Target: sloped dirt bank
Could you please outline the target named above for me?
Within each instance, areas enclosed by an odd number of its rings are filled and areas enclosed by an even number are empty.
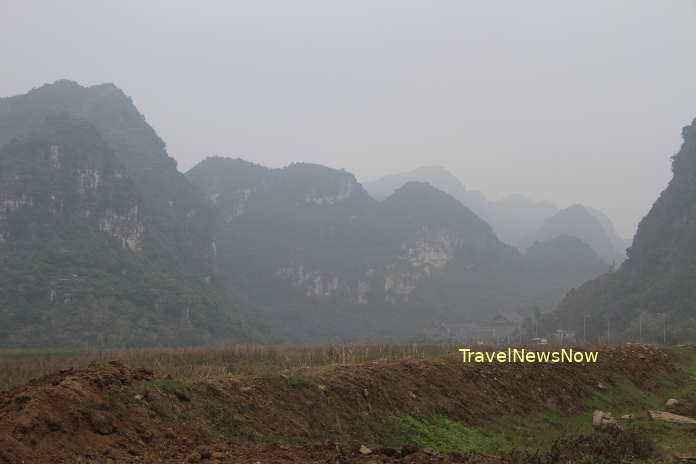
[[[652,346],[632,345],[600,349],[599,363],[579,364],[464,364],[456,354],[449,359],[384,362],[296,370],[267,377],[242,377],[184,385],[175,379],[157,378],[148,370],[128,368],[117,361],[92,365],[86,369],[61,371],[0,394],[0,463],[233,462],[265,463],[300,462],[441,462],[445,458],[432,450],[415,447],[388,447],[398,431],[389,426],[389,419],[403,414],[438,414],[461,423],[475,425],[491,417],[503,415],[523,415],[550,408],[571,412],[595,389],[612,389],[612,375],[621,374],[643,389],[650,390],[661,376],[679,377],[675,353]],[[471,462],[499,462],[499,458],[482,456]],[[464,462],[468,456],[454,453],[452,460]],[[372,452],[359,451],[362,444]]]

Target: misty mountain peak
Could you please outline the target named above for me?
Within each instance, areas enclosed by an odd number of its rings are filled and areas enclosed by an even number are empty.
[[[411,171],[387,176],[372,182],[364,182],[363,185],[368,192],[376,199],[383,199],[389,196],[396,190],[408,182],[427,182],[446,192],[455,197],[465,194],[466,189],[459,179],[444,167],[437,165],[430,165],[417,168]]]
[[[575,204],[571,205],[564,209],[559,212],[559,214],[566,214],[570,216],[590,215],[589,211],[581,204]]]
[[[622,261],[623,249],[618,249],[609,231],[603,225],[598,217],[581,204],[575,204],[559,211],[545,220],[541,227],[522,242],[521,246],[527,248],[536,242],[549,240],[563,235],[577,237],[586,243],[607,262]]]
[[[233,192],[242,189],[247,189],[257,184],[261,178],[269,174],[271,169],[242,159],[217,156],[207,157],[192,168],[186,174],[187,178],[207,195],[215,203],[217,198],[227,192]]]
[[[443,204],[455,209],[466,209],[464,206],[448,193],[438,189],[428,182],[410,181],[397,189],[384,201],[389,203],[410,202],[414,202],[417,204]]]

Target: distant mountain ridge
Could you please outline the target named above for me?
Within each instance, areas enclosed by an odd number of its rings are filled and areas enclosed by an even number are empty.
[[[536,229],[543,220],[556,212],[558,208],[547,202],[535,202],[521,195],[512,195],[498,201],[489,201],[482,192],[467,190],[460,180],[445,168],[440,166],[426,166],[402,173],[386,176],[375,181],[362,183],[369,193],[379,200],[385,198],[398,188],[408,182],[413,181],[427,182],[439,189],[448,193],[477,214],[492,226],[501,241],[515,246],[526,235]]]
[[[408,182],[380,202],[373,199],[349,172],[299,162],[282,169],[269,169],[238,159],[214,157],[205,159],[185,175],[215,203],[219,211],[215,239],[218,266],[235,287],[243,288],[267,310],[264,318],[293,341],[373,340],[415,334],[432,322],[480,318],[504,310],[530,311],[536,307],[551,308],[568,289],[609,268],[590,248],[570,239],[534,249],[528,256],[499,241],[488,224],[454,198],[424,182]],[[580,254],[577,260],[546,259],[555,253],[567,257]],[[544,283],[553,274],[552,284]]]
[[[620,262],[624,260],[626,245],[622,249],[616,247],[620,245],[620,240],[615,234],[613,238],[607,232],[614,229],[607,217],[604,225],[598,218],[598,212],[593,212],[581,205],[577,204],[561,210],[545,220],[540,228],[520,243],[521,248],[526,248],[539,241],[543,241],[564,235],[577,237],[589,245],[607,262]]]
[[[579,205],[582,211],[576,209],[560,210],[552,203],[543,201],[535,202],[520,194],[510,195],[500,200],[494,201],[487,200],[482,191],[468,191],[458,178],[441,166],[427,166],[403,173],[386,176],[376,181],[364,182],[363,185],[372,196],[378,199],[385,198],[397,188],[409,181],[427,182],[456,198],[491,225],[501,241],[517,247],[524,251],[537,240],[547,240],[563,235],[575,236],[590,243],[604,260],[620,262],[625,258],[625,249],[630,245],[629,241],[618,236],[610,219],[603,213],[597,210]],[[564,226],[562,222],[574,220]],[[601,231],[594,230],[598,224]]]
[[[427,182],[441,190],[448,193],[454,197],[459,199],[468,195],[475,195],[480,192],[472,192],[468,191],[458,178],[446,169],[440,166],[434,165],[429,166],[424,166],[407,172],[389,175],[383,177],[375,181],[369,182],[362,182],[363,187],[377,200],[382,200],[388,197],[398,189],[407,183],[412,181],[421,182]]]
[[[585,206],[585,207],[600,223],[612,243],[614,250],[618,253],[617,264],[619,264],[625,260],[627,256],[627,250],[630,246],[633,240],[619,236],[610,218],[602,212],[593,208]]]
[[[496,312],[528,312],[551,309],[569,289],[604,272],[609,265],[576,238],[557,238],[534,245],[526,254],[499,241],[490,225],[456,198],[426,182],[407,182],[381,201],[374,200],[350,172],[299,162],[277,170],[236,159],[208,158],[182,176],[164,144],[123,91],[110,84],[87,87],[61,80],[19,96],[0,99],[0,346],[72,346],[89,347],[186,345],[274,341],[307,342],[402,340],[423,333],[430,325],[489,317]]]

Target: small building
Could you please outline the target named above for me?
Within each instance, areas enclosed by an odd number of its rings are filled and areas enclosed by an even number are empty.
[[[516,334],[519,330],[524,320],[522,316],[516,313],[504,312],[506,313],[500,313],[493,317],[488,324],[490,328],[493,337],[496,341],[508,339]]]

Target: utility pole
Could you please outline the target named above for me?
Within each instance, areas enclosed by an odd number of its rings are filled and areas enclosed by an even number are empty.
[[[608,315],[607,317],[607,344],[611,343],[610,342],[610,319]]]
[[[665,313],[663,313],[663,344],[667,345],[666,344],[666,320],[667,314]]]
[[[642,343],[643,339],[642,333],[643,335],[642,326],[642,313],[643,312],[639,313],[639,342]]]

